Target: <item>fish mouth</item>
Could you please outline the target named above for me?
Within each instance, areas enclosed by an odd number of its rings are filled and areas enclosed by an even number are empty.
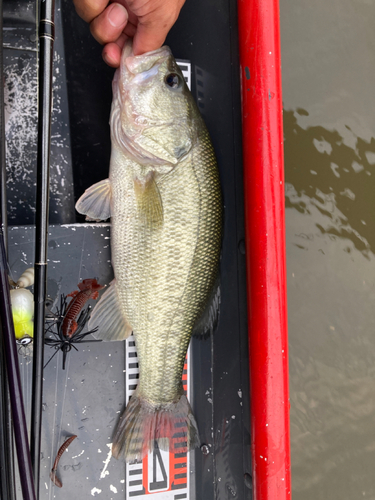
[[[133,75],[138,75],[141,73],[147,73],[152,70],[154,66],[157,66],[157,70],[161,64],[157,64],[157,61],[161,59],[164,60],[171,56],[171,51],[169,47],[165,46],[162,47],[153,51],[147,52],[146,54],[135,56],[132,51],[131,41],[129,42],[124,49],[122,55],[122,63],[123,67]],[[155,75],[157,72],[155,70]]]
[[[131,41],[128,41],[123,49],[120,67],[117,71],[113,83],[113,92],[114,96],[111,119],[112,138],[120,149],[125,149],[129,155],[141,164],[151,164],[157,167],[166,167],[168,171],[178,164],[191,149],[192,145],[192,139],[180,140],[183,135],[183,126],[178,123],[178,117],[174,116],[169,119],[161,119],[143,108],[138,115],[138,109],[134,109],[130,103],[137,97],[138,89],[152,85],[166,59],[173,58],[169,47],[165,46],[138,56],[134,56]],[[181,128],[182,134],[176,134],[176,139],[170,141],[158,138],[166,138],[171,131]]]
[[[170,48],[167,46],[162,46],[161,48],[136,56],[133,54],[132,41],[128,40],[125,45],[122,52],[120,66],[115,74],[113,82],[118,83],[120,78],[124,79],[128,73],[129,73],[135,76],[145,72],[149,76],[143,77],[145,78],[153,76],[156,74],[160,66],[157,62],[158,60],[167,58],[172,55]],[[154,65],[157,68],[153,69]]]

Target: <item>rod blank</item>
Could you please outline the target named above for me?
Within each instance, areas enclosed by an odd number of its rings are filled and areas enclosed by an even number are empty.
[[[41,444],[43,378],[44,352],[45,318],[46,279],[47,273],[48,214],[49,206],[49,174],[51,123],[53,54],[54,30],[54,10],[55,4],[54,0],[44,0],[41,5],[39,28],[39,92],[38,125],[37,178],[36,212],[35,269],[34,302],[35,300],[34,320],[33,384],[32,384],[33,394],[31,416],[31,456],[37,495],[39,496],[40,458]]]
[[[10,399],[4,343],[2,330],[0,333],[0,427],[0,494],[1,498],[12,500],[16,499],[15,486],[14,453],[13,434],[13,430]],[[7,209],[6,176],[5,131],[4,102],[4,85],[0,85],[0,218],[0,225],[3,232],[5,251],[8,255],[8,232]],[[0,0],[0,82],[4,82],[3,59],[3,1]]]

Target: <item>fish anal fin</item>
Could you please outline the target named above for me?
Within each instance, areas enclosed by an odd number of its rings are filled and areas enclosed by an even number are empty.
[[[217,326],[219,319],[221,298],[220,279],[219,274],[217,277],[211,293],[208,299],[204,310],[194,326],[193,330],[192,335],[196,337],[206,338],[210,335],[212,335]]]
[[[75,207],[78,212],[86,216],[86,219],[100,221],[108,219],[111,215],[111,184],[109,179],[106,179],[94,184],[84,192],[82,196],[78,200]]]
[[[108,288],[102,296],[97,304],[94,308],[88,324],[89,329],[99,328],[93,335],[96,339],[98,339],[105,341],[125,340],[132,332],[132,328],[125,317],[120,307],[116,287],[116,282],[114,279]]]
[[[143,179],[137,178],[139,177],[134,178],[134,189],[136,197],[138,212],[141,219],[147,225],[157,227],[163,224],[163,209],[161,196],[154,177],[154,172],[149,172]]]

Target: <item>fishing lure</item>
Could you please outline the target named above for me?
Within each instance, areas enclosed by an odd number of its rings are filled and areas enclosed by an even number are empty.
[[[62,487],[62,483],[56,475],[58,464],[64,452],[69,446],[72,442],[77,436],[78,435],[73,435],[67,439],[62,445],[59,449],[52,468],[50,474],[50,478],[55,485],[60,488]]]
[[[10,279],[10,283],[13,288],[10,291],[10,295],[15,333],[16,341],[20,348],[28,346],[33,342],[33,327],[34,301],[33,294],[25,288],[34,285],[34,268],[27,268],[16,282]]]
[[[29,268],[25,270],[17,281],[17,287],[21,288],[25,288],[33,285],[34,283],[35,274],[34,272],[34,268]]]
[[[10,276],[9,279],[9,283],[11,287],[16,288],[25,288],[33,285],[34,283],[35,275],[34,268],[29,268],[24,271],[16,283]]]
[[[89,299],[97,300],[99,290],[105,287],[97,283],[97,279],[87,279],[82,281],[78,286],[79,290],[74,291],[66,296],[63,293],[60,298],[60,306],[57,311],[57,313],[52,315],[53,319],[53,323],[46,329],[46,333],[53,336],[45,338],[45,344],[56,349],[56,351],[51,357],[44,367],[46,367],[60,349],[63,353],[63,369],[65,369],[66,359],[67,354],[73,347],[77,352],[78,350],[74,344],[86,342],[96,342],[99,340],[84,340],[86,336],[97,331],[97,327],[84,333],[81,333],[89,319],[91,311],[91,306],[81,310]],[[71,297],[71,301],[67,304],[67,297]]]
[[[100,290],[105,287],[99,284],[98,284],[96,279],[86,279],[77,285],[80,291],[76,290],[70,293],[67,297],[72,297],[65,314],[62,325],[62,331],[64,336],[68,338],[72,337],[78,328],[78,324],[76,320],[81,310],[89,299],[98,299]]]
[[[34,301],[33,294],[28,290],[24,288],[17,288],[10,291],[10,295],[12,308],[12,313],[14,324],[16,340],[21,344],[27,344],[32,342],[33,336],[33,321],[32,321],[34,313]]]

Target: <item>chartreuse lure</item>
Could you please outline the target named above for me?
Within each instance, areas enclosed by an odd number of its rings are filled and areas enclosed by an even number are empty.
[[[33,326],[34,304],[33,294],[24,287],[31,286],[34,282],[34,269],[29,267],[21,276],[15,285],[17,286],[10,291],[10,295],[16,340],[19,345],[29,345],[33,340]]]

